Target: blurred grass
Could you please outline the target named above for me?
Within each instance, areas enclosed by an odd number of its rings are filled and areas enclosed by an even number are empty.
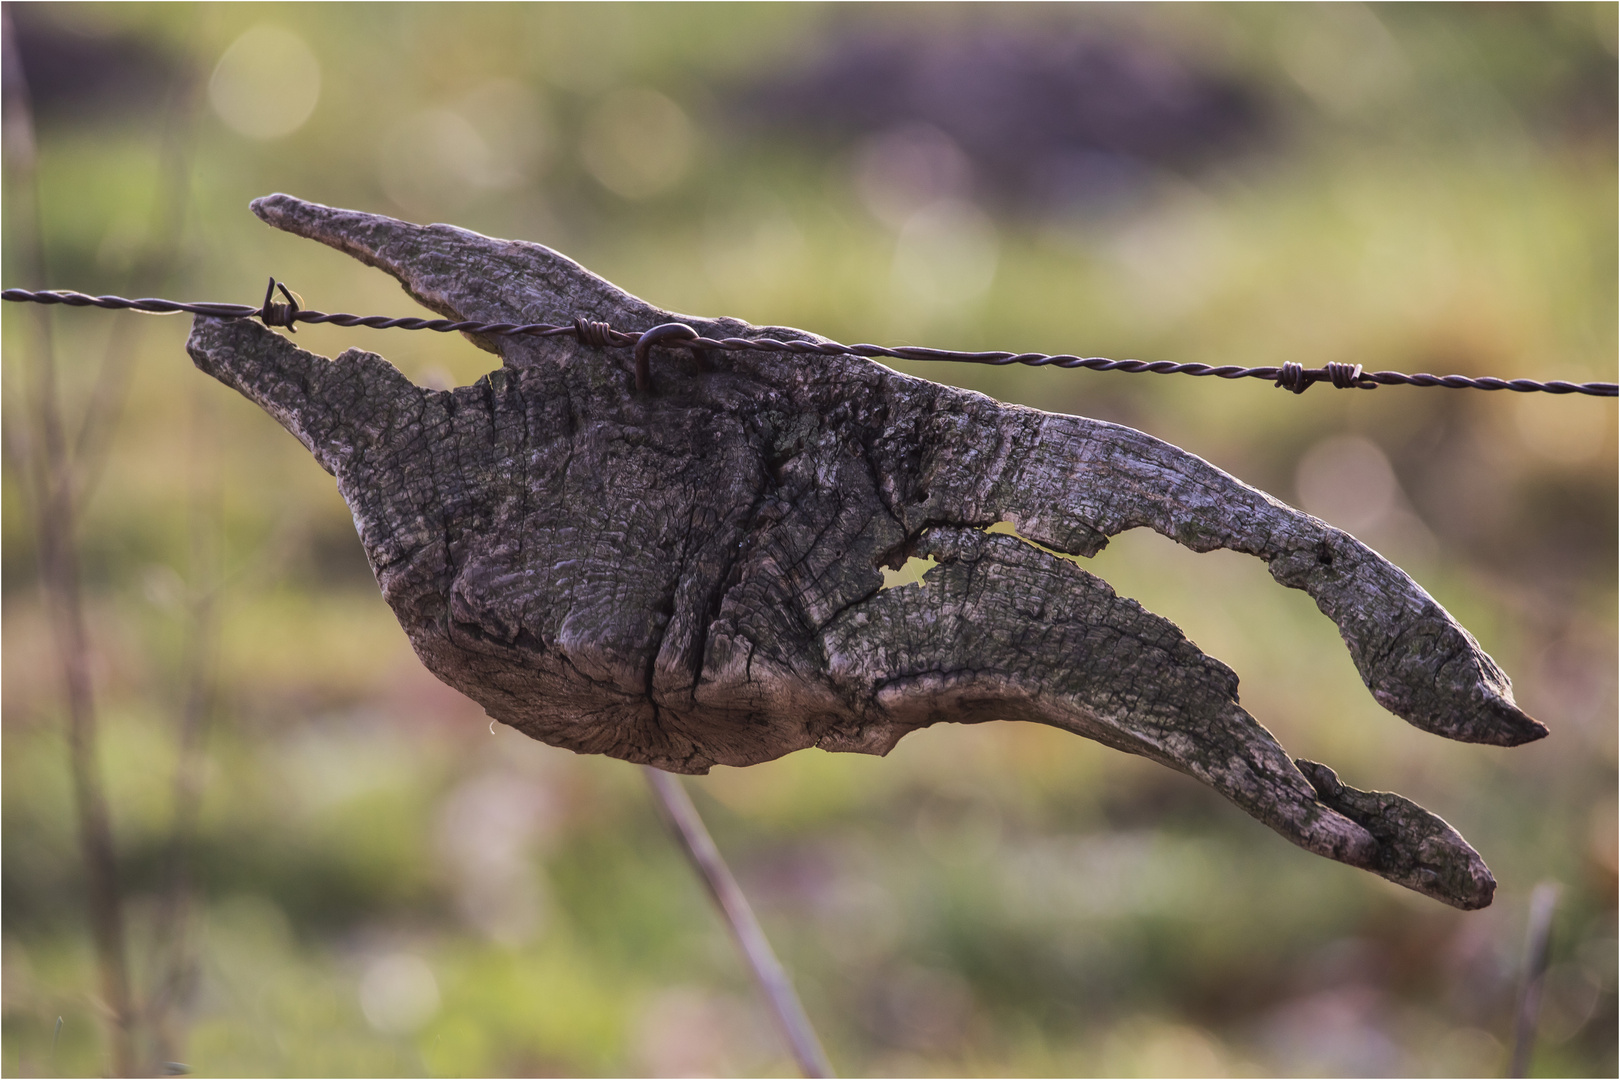
[[[6,201],[5,284],[253,302],[272,272],[321,309],[408,315],[418,309],[382,274],[258,224],[245,203],[272,191],[543,242],[661,306],[868,340],[1250,364],[1342,360],[1391,369],[1576,379],[1615,378],[1614,8],[1356,7],[827,8],[806,6],[44,5],[13,10],[27,38],[145,62],[121,94],[37,96],[48,282],[19,281],[13,199]],[[1357,786],[1400,790],[1447,817],[1484,853],[1501,883],[1493,908],[1466,915],[1293,849],[1190,780],[1050,730],[1005,725],[920,731],[883,760],[809,753],[692,782],[695,796],[794,976],[835,1061],[847,1074],[1488,1074],[1502,1069],[1528,894],[1540,879],[1565,885],[1537,1074],[1613,1075],[1615,1061],[1616,423],[1613,402],[1422,391],[1291,395],[1208,380],[900,364],[1008,400],[1128,423],[1168,439],[1297,505],[1312,448],[1353,435],[1383,455],[1396,485],[1358,534],[1395,558],[1480,638],[1554,737],[1511,752],[1439,742],[1384,714],[1361,687],[1330,623],[1251,560],[1126,533],[1089,565],[1240,672],[1244,704],[1296,754],[1328,761]],[[790,1069],[722,929],[658,824],[634,769],[559,752],[500,729],[421,669],[374,586],[332,481],[271,420],[185,363],[183,321],[92,312],[52,315],[68,404],[81,404],[111,335],[138,335],[126,404],[82,524],[108,786],[130,887],[136,972],[148,984],[172,813],[190,598],[205,580],[188,547],[193,514],[219,521],[218,705],[207,737],[194,868],[196,973],[175,1016],[188,1065],[218,1075],[787,1073]],[[984,205],[995,253],[988,290],[947,305],[917,304],[892,272],[903,239],[863,204],[849,145],[739,123],[735,102],[862,34],[946,33],[1084,32],[1148,46],[1252,86],[1274,117],[1269,143],[1197,170],[1152,169],[1129,204],[1097,210]],[[37,598],[31,525],[9,450],[4,478],[3,1072],[93,1075],[104,1069],[51,650]],[[207,83],[230,43],[261,22],[299,34],[321,67],[315,111],[286,137],[247,139],[198,98],[180,270],[171,283],[140,278],[163,174],[164,95]],[[614,195],[581,159],[607,97],[625,86],[657,89],[687,113],[695,141],[686,171],[643,200]],[[457,340],[310,326],[299,343],[330,355],[354,345],[382,352],[413,378],[466,384],[497,361]],[[527,94],[524,136],[425,145],[409,169],[388,156],[397,130],[447,131],[494,79]],[[428,963],[435,1000],[403,1005],[366,997],[367,975],[400,955]],[[17,424],[28,320],[3,313],[8,424]],[[494,163],[523,141],[518,181],[479,187],[464,151],[482,144]]]

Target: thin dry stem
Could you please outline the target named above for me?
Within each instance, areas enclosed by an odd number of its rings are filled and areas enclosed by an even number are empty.
[[[804,1077],[833,1077],[833,1069],[784,968],[774,953],[747,900],[725,862],[679,778],[649,765],[642,767],[674,835],[703,880],[739,946],[762,993]]]
[[[202,395],[194,395],[191,463],[194,471],[189,519],[190,568],[186,609],[186,641],[181,667],[184,696],[178,723],[178,755],[173,778],[174,819],[167,856],[166,888],[155,927],[156,978],[146,1010],[158,1061],[179,1058],[182,1039],[173,1012],[194,979],[195,959],[188,927],[193,901],[191,855],[202,788],[202,755],[218,691],[216,653],[220,573],[220,491],[218,471],[211,464],[216,460],[217,442]]]
[[[178,74],[164,109],[165,123],[159,154],[161,175],[141,256],[133,259],[126,275],[129,291],[137,292],[167,285],[180,262],[184,221],[191,202],[190,163],[201,100],[201,82],[187,73]],[[81,418],[73,452],[80,505],[86,501],[100,477],[112,436],[123,410],[146,322],[139,320],[109,336]]]
[[[1538,1023],[1544,980],[1548,964],[1551,937],[1559,890],[1555,883],[1543,882],[1532,893],[1527,927],[1525,968],[1515,1015],[1514,1041],[1508,1077],[1527,1077]]]
[[[68,717],[70,771],[86,875],[91,928],[97,954],[102,1000],[110,1014],[112,1069],[117,1076],[135,1074],[134,1015],[128,967],[124,913],[112,829],[99,769],[97,722],[75,526],[77,510],[73,464],[69,458],[56,383],[53,342],[48,318],[41,318],[32,359],[34,421],[38,426],[30,442],[31,490],[41,584],[57,650]],[[27,207],[17,219],[27,223],[28,235],[21,247],[32,271],[43,280],[44,265],[31,106],[23,71],[17,60],[14,30],[8,13],[4,16],[5,118],[14,195]]]

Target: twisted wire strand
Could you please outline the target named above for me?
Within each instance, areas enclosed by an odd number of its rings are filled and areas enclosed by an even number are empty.
[[[1298,395],[1319,382],[1341,389],[1370,389],[1390,385],[1620,397],[1620,385],[1613,382],[1574,382],[1363,370],[1360,364],[1331,363],[1315,369],[1292,362],[1279,366],[1214,365],[1029,352],[986,351],[972,352],[910,346],[890,347],[861,343],[848,346],[839,342],[703,336],[681,323],[668,323],[639,333],[615,329],[609,323],[578,318],[566,324],[494,322],[327,313],[302,308],[295,296],[273,279],[263,306],[235,304],[96,296],[65,290],[4,289],[0,300],[133,311],[154,314],[188,313],[223,319],[258,318],[267,325],[293,329],[298,323],[507,336],[572,336],[592,347],[635,347],[638,388],[648,389],[646,355],[652,346],[688,349],[701,357],[706,350],[772,352],[799,355],[849,355],[917,361],[1029,366],[1236,379],[1265,379]],[[277,287],[288,299],[287,303],[272,302]]]

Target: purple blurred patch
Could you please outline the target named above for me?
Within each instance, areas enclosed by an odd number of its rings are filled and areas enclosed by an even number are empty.
[[[884,133],[933,129],[952,141],[972,163],[977,196],[1014,208],[1041,211],[1108,208],[1147,184],[1158,171],[1185,172],[1264,146],[1276,128],[1259,89],[1181,56],[1162,44],[1109,29],[980,27],[942,32],[846,31],[829,39],[825,51],[797,71],[768,75],[733,91],[732,112],[753,127],[794,130],[834,144],[884,137]]]

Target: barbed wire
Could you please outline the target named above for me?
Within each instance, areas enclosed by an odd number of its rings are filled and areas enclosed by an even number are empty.
[[[188,313],[223,319],[257,318],[268,327],[283,327],[294,333],[298,323],[507,336],[574,336],[583,344],[599,348],[632,347],[638,390],[650,388],[649,353],[654,345],[689,349],[702,360],[708,350],[777,352],[801,355],[847,355],[929,362],[948,362],[1204,376],[1226,379],[1263,379],[1298,394],[1321,382],[1339,389],[1370,389],[1392,385],[1617,397],[1620,385],[1612,382],[1575,382],[1364,370],[1361,364],[1331,362],[1314,369],[1290,361],[1280,366],[1215,365],[1025,352],[988,351],[974,352],[909,346],[847,345],[831,341],[780,340],[773,338],[707,338],[686,323],[667,323],[642,331],[624,331],[606,323],[579,318],[570,323],[519,323],[326,313],[304,308],[296,294],[272,277],[263,305],[176,301],[153,298],[130,299],[61,290],[4,289],[0,298],[6,301],[134,311],[155,314]],[[274,300],[278,290],[287,302]]]

